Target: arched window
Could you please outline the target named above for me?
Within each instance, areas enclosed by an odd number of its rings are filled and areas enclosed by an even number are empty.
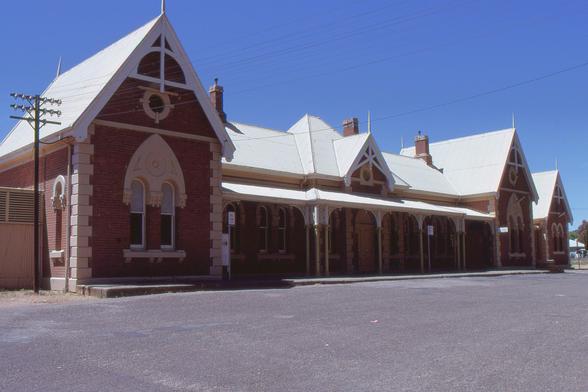
[[[507,210],[509,232],[510,244],[510,248],[509,253],[513,254],[524,253],[525,247],[524,245],[529,241],[525,239],[524,230],[525,226],[523,217],[524,217],[523,209],[522,209],[520,201],[515,194],[512,194],[509,200]]]
[[[509,217],[509,227],[510,247],[511,253],[517,251],[518,249],[518,243],[517,245],[518,238],[517,227],[514,221],[514,220],[513,216]]]
[[[175,196],[174,188],[168,183],[164,183],[162,186],[161,220],[160,235],[160,244],[163,249],[174,249],[175,245]]]
[[[279,208],[278,225],[279,241],[279,252],[284,253],[287,251],[287,212],[285,208]]]
[[[258,250],[261,252],[267,252],[268,248],[268,240],[269,222],[269,218],[267,208],[261,205],[258,209]]]
[[[136,249],[145,249],[145,189],[143,183],[137,180],[133,180],[131,186],[130,218],[130,247]]]
[[[563,252],[565,251],[566,247],[567,236],[565,230],[564,226],[561,224],[559,225],[560,229],[560,242],[561,246],[560,250]]]
[[[524,251],[524,246],[523,246],[525,242],[524,239],[524,226],[523,221],[521,217],[517,217],[518,241],[518,247],[517,249],[519,253],[523,253]]]
[[[556,226],[554,222],[551,227],[551,237],[553,252],[558,252],[559,250],[559,241],[558,237],[559,235],[557,226]]]

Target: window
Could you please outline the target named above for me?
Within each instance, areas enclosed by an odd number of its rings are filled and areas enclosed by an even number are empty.
[[[162,186],[161,220],[161,228],[160,232],[161,236],[160,243],[161,247],[167,249],[173,249],[175,245],[175,211],[174,188],[169,184],[165,182]]]
[[[513,217],[511,217],[513,216],[509,217],[509,230],[510,248],[510,252],[513,253],[518,249],[517,238],[518,240],[517,230]]]
[[[144,186],[139,180],[133,180],[131,187],[130,220],[131,231],[130,235],[131,239],[131,248],[140,249],[144,249],[145,245],[144,236],[145,238],[145,191]]]
[[[287,212],[285,208],[279,208],[279,215],[278,230],[280,243],[279,244],[279,251],[284,254],[287,250]]]
[[[260,252],[267,252],[268,248],[268,240],[269,218],[267,208],[261,205],[258,209],[258,248]]]
[[[171,100],[169,94],[161,93],[150,90],[146,90],[143,96],[140,101],[143,105],[143,109],[147,115],[149,117],[154,120],[158,124],[160,120],[167,118],[170,113],[173,106],[171,103]]]
[[[518,237],[518,247],[517,249],[519,253],[523,253],[524,251],[524,246],[523,246],[525,242],[524,239],[524,225],[521,217],[518,217],[517,221]]]

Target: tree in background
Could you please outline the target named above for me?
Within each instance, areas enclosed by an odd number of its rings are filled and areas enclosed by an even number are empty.
[[[569,239],[573,241],[579,240],[578,239],[578,235],[577,231],[570,231],[569,234]]]
[[[583,220],[576,231],[578,235],[578,240],[586,245],[588,245],[588,221],[584,220]]]

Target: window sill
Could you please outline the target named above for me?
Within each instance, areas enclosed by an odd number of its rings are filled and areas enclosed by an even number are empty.
[[[174,251],[170,250],[144,250],[126,249],[122,251],[126,263],[130,263],[134,259],[148,259],[151,264],[155,262],[159,263],[163,261],[163,259],[177,259],[182,263],[186,256],[186,252],[182,250],[178,250]]]
[[[52,250],[54,251],[50,251],[49,256],[51,260],[62,260],[64,256],[64,250]]]

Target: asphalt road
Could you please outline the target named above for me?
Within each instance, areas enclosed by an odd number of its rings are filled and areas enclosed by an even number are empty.
[[[302,287],[287,289],[186,293],[49,305],[24,305],[0,308],[0,391],[9,391],[410,391],[588,391],[588,272],[570,272],[564,274],[483,278],[442,279]]]

